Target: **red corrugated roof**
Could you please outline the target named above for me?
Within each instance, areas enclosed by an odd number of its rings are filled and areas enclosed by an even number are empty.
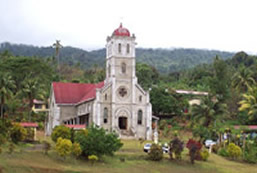
[[[244,128],[244,127],[249,129],[253,130],[257,129],[257,125],[240,125],[242,126],[238,125],[233,126],[235,127],[233,128],[238,129],[241,127]]]
[[[38,127],[38,123],[28,122],[23,122],[19,123],[22,127]]]
[[[101,88],[104,86],[104,82],[102,82],[97,84],[93,84],[75,83],[71,83],[57,82],[53,82],[53,87],[55,99],[56,103],[69,104],[74,104],[85,101],[89,99],[95,98],[96,92],[96,88]]]

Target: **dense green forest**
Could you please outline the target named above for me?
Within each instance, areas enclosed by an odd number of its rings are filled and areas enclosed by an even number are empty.
[[[212,50],[190,49],[150,49],[138,48],[136,51],[136,57],[137,62],[145,63],[156,68],[160,73],[167,73],[179,71],[186,69],[195,67],[196,65],[206,63],[208,64],[213,62],[213,58],[217,55],[223,59],[228,59],[233,57],[233,53]],[[71,66],[74,65],[80,65],[83,69],[87,69],[94,66],[104,67],[105,63],[105,49],[101,49],[92,51],[86,51],[81,49],[70,47],[63,47],[60,51],[60,62]],[[6,50],[10,51],[13,55],[18,56],[35,56],[43,58],[48,57],[53,57],[55,54],[55,50],[52,46],[46,47],[37,47],[28,45],[20,44],[2,43],[0,46],[0,52]]]

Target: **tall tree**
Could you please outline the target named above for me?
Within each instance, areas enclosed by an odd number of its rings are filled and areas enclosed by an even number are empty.
[[[150,98],[153,108],[153,113],[157,115],[179,115],[183,114],[183,109],[187,107],[188,105],[188,103],[186,99],[184,98],[179,94],[175,93],[175,91],[171,89],[164,89],[166,88],[161,86],[159,87],[153,87],[150,92]]]
[[[33,100],[37,98],[42,98],[42,86],[37,78],[31,78],[30,75],[22,82],[22,95],[23,95],[28,99],[29,103],[29,121],[31,120],[31,116],[33,104]]]
[[[7,73],[0,73],[0,99],[1,113],[1,117],[2,119],[4,115],[3,114],[3,109],[6,99],[12,95],[13,94],[13,90],[16,86],[15,87],[15,83],[11,76]]]
[[[141,63],[137,63],[136,66],[136,75],[138,78],[139,83],[143,88],[147,90],[152,87],[153,84],[157,84],[159,76],[159,74],[157,70],[153,67],[150,66],[146,64]]]
[[[224,60],[221,60],[217,55],[216,57],[213,64],[214,71],[214,75],[211,81],[211,86],[210,86],[212,94],[216,95],[217,99],[222,102],[225,102],[229,95],[229,87],[230,79],[228,71],[228,67]]]
[[[256,85],[256,82],[253,77],[252,75],[253,75],[252,71],[249,69],[243,66],[244,67],[239,68],[239,69],[232,78],[232,83],[233,87],[237,89],[237,91],[242,92],[240,91],[244,92],[247,92],[255,83]]]
[[[221,120],[222,119],[224,119],[224,116],[227,111],[227,109],[226,104],[218,102],[218,100],[215,100],[214,97],[210,96],[206,97],[205,97],[201,100],[201,104],[199,105],[193,105],[191,112],[192,114],[192,120],[198,124],[208,128],[208,127],[216,125],[214,123]]]
[[[239,111],[247,111],[248,118],[250,121],[250,123],[257,123],[257,87],[253,87],[255,88],[251,88],[247,94],[243,94],[243,100],[238,103],[240,104]]]
[[[58,70],[60,70],[60,58],[59,60],[60,56],[60,50],[63,46],[60,44],[60,40],[56,40],[56,41],[53,45],[53,46],[55,49],[55,57],[57,60]]]

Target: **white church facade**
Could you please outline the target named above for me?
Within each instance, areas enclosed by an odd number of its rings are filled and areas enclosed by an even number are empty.
[[[149,92],[144,90],[138,83],[136,75],[136,65],[135,48],[136,44],[135,40],[135,36],[130,34],[130,31],[120,25],[107,40],[106,49],[106,78],[103,82],[96,84],[70,83],[55,82],[52,84],[50,100],[50,107],[46,132],[49,136],[55,126],[63,124],[75,124],[89,126],[93,124],[102,127],[108,131],[114,131],[119,134],[120,138],[141,138],[149,140],[152,139],[152,108],[149,96]]]

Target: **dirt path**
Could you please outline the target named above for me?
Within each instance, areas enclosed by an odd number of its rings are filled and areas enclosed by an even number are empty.
[[[34,146],[26,148],[25,150],[28,151],[37,151],[41,150],[41,152],[44,148],[44,144],[34,144]],[[0,171],[0,173],[1,173],[1,172]]]

